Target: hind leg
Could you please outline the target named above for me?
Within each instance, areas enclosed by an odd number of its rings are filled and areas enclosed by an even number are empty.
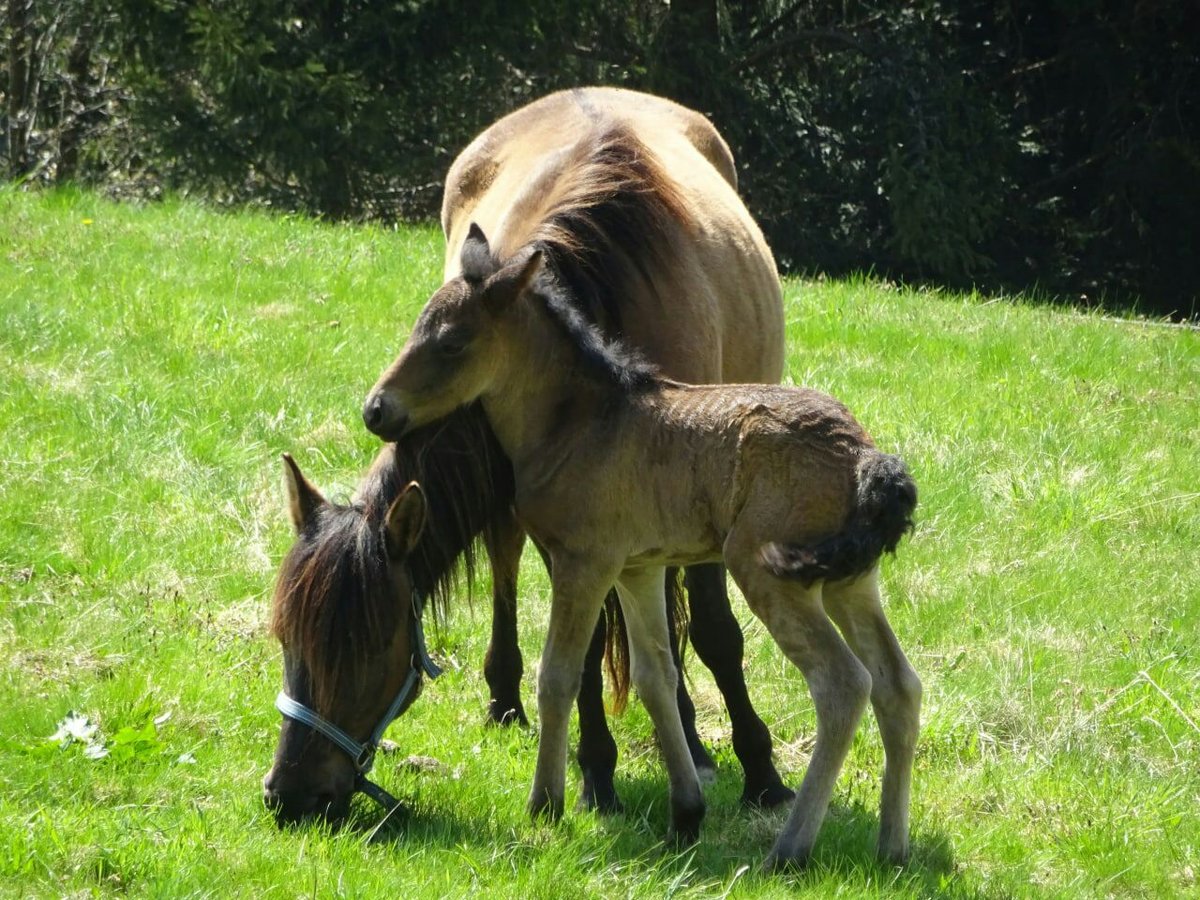
[[[725,558],[731,572],[756,616],[761,619],[786,656],[804,673],[817,715],[817,737],[812,757],[787,820],[766,863],[768,868],[806,864],[827,810],[837,778],[866,705],[871,686],[870,676],[823,610],[820,584],[809,588],[770,574],[758,561],[758,548],[763,542],[753,535],[739,534],[736,527],[726,540]]]
[[[618,589],[629,636],[631,659],[631,675],[640,696],[653,721],[669,779],[673,837],[678,841],[688,843],[697,840],[705,806],[696,770],[685,738],[676,698],[678,670],[670,652],[664,591],[664,573],[661,567],[623,571],[618,581]]]
[[[484,662],[484,675],[489,688],[488,723],[504,725],[516,723],[529,725],[520,697],[520,685],[523,667],[517,632],[517,575],[525,537],[510,509],[484,532],[484,541],[493,576],[493,606],[491,634]]]
[[[882,860],[899,863],[907,859],[909,843],[908,815],[913,760],[918,732],[922,688],[920,680],[905,656],[884,614],[878,586],[878,569],[859,579],[825,586],[826,609],[841,630],[847,642],[872,676],[871,700],[885,750],[885,766],[882,790],[878,854]]]
[[[731,611],[725,583],[725,568],[718,564],[688,566],[685,576],[690,612],[689,636],[698,657],[711,672],[722,695],[731,721],[733,748],[745,772],[742,803],[751,806],[771,807],[792,799],[795,795],[782,782],[772,760],[772,743],[769,731],[755,711],[749,697],[743,671],[743,637],[741,627]]]

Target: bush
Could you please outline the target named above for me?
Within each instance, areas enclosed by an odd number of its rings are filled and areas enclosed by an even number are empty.
[[[62,0],[11,0],[8,7],[4,154],[12,177],[163,185],[234,202],[255,202],[337,218],[413,218],[436,214],[443,174],[458,150],[495,118],[553,89],[587,83],[619,84],[663,93],[709,114],[731,143],[739,163],[742,191],[785,267],[836,273],[859,269],[958,286],[1025,287],[1106,303],[1142,295],[1150,311],[1194,314],[1200,263],[1192,247],[1200,220],[1200,71],[1200,10],[1185,0],[1148,3],[1057,0],[1035,6],[930,0],[907,4],[863,2],[672,0],[501,3],[421,0],[382,4],[359,0]]]

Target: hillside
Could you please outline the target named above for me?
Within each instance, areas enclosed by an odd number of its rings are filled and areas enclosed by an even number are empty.
[[[437,230],[330,227],[299,218],[217,213],[179,200],[146,207],[112,205],[88,194],[0,191],[0,743],[0,890],[20,895],[127,891],[135,895],[572,896],[778,896],[783,882],[755,874],[782,816],[739,810],[740,777],[718,693],[695,658],[688,665],[702,724],[721,765],[700,845],[679,855],[664,848],[666,786],[647,717],[636,702],[614,725],[626,815],[609,820],[571,812],[557,828],[530,825],[523,810],[536,747],[532,733],[482,728],[488,584],[479,584],[429,636],[447,673],[388,734],[402,749],[378,763],[379,780],[414,808],[401,827],[375,830],[378,811],[359,799],[352,828],[279,832],[261,805],[260,784],[275,746],[280,654],[264,628],[275,569],[290,540],[278,457],[293,452],[313,482],[344,500],[379,446],[359,423],[359,404],[441,275]],[[1196,655],[1200,610],[1200,332],[1146,321],[1108,319],[1005,299],[917,292],[862,280],[787,282],[789,377],[843,398],[884,448],[905,456],[921,489],[918,529],[883,566],[891,622],[925,683],[924,727],[915,770],[913,862],[897,871],[871,861],[882,753],[873,721],[861,727],[809,871],[786,879],[797,896],[1163,896],[1194,891],[1200,859],[1200,664]],[[734,607],[748,634],[747,680],[788,782],[799,783],[815,725],[804,684],[739,600]],[[521,595],[529,707],[549,586],[535,553],[526,554]],[[85,737],[64,746],[47,740],[72,710],[96,725],[109,756],[89,759]],[[440,766],[415,772],[396,763],[408,754],[434,757]]]

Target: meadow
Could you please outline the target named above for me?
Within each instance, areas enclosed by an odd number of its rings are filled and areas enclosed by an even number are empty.
[[[280,653],[265,627],[275,570],[290,541],[279,455],[287,450],[331,497],[346,500],[379,446],[360,424],[359,404],[441,277],[441,234],[434,228],[336,227],[269,213],[220,213],[177,199],[150,206],[114,205],[88,193],[0,191],[0,895],[548,897],[1043,897],[1196,895],[1200,858],[1200,331],[1001,298],[904,289],[874,280],[786,280],[789,380],[835,393],[853,409],[883,448],[904,455],[922,491],[916,530],[883,565],[889,616],[926,689],[913,799],[913,860],[899,869],[872,860],[882,756],[874,721],[863,720],[809,869],[777,878],[756,873],[784,814],[739,809],[740,776],[719,694],[694,657],[688,669],[702,729],[720,764],[700,844],[682,851],[666,845],[666,787],[648,719],[636,700],[612,725],[621,753],[616,783],[628,811],[611,819],[571,811],[559,825],[533,825],[524,814],[536,732],[483,727],[486,691],[481,672],[489,615],[487,580],[463,590],[446,619],[428,626],[431,650],[448,671],[388,733],[400,749],[378,761],[376,778],[409,807],[388,821],[361,796],[346,827],[277,830],[260,797],[279,726]],[[738,599],[733,607],[747,634],[747,680],[787,781],[798,784],[813,743],[814,719],[804,683]],[[547,612],[549,584],[534,553],[525,554],[521,595],[527,708]]]

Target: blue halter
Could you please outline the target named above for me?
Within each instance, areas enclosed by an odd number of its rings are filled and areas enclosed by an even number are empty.
[[[285,690],[277,694],[275,707],[286,717],[305,724],[328,739],[348,754],[353,762],[356,774],[354,790],[366,794],[390,812],[399,802],[385,790],[367,779],[366,775],[372,768],[375,755],[384,732],[413,698],[413,693],[423,673],[436,680],[443,672],[432,660],[427,649],[421,619],[424,603],[414,595],[410,634],[413,651],[410,670],[393,701],[367,739],[362,742],[357,741],[346,732],[311,709],[290,697]]]

